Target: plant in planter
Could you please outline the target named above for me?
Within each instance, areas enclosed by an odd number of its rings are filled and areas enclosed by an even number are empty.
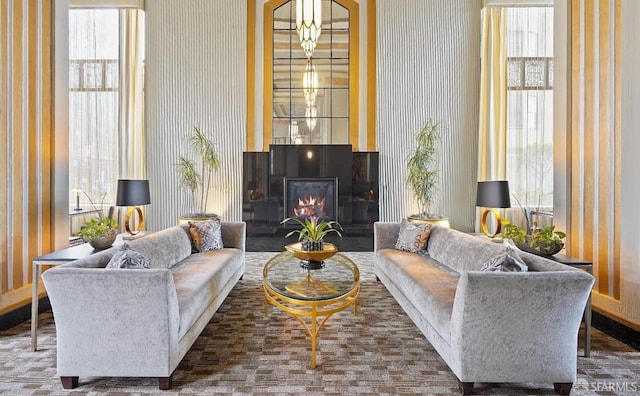
[[[179,156],[176,166],[180,177],[180,185],[190,192],[191,203],[190,212],[180,217],[187,219],[207,219],[218,216],[217,215],[205,212],[212,180],[213,172],[218,170],[220,166],[220,159],[216,149],[215,144],[211,138],[203,133],[199,128],[194,126],[191,134],[188,139],[189,145],[192,150],[192,156]]]
[[[445,216],[429,213],[428,209],[433,201],[438,191],[439,173],[436,162],[438,151],[438,144],[440,140],[440,123],[435,123],[430,118],[416,136],[416,147],[413,153],[409,157],[407,163],[407,169],[408,171],[406,181],[412,190],[415,198],[419,205],[421,212],[410,216],[409,219],[418,221],[425,220],[448,225],[448,221]]]
[[[516,246],[522,250],[539,255],[553,255],[559,252],[564,246],[564,240],[566,237],[566,233],[555,230],[555,226],[543,226],[527,235],[526,231],[511,223],[507,220],[503,220],[502,223],[504,227],[503,237],[512,240]]]
[[[340,231],[342,229],[341,225],[335,221],[317,221],[319,220],[316,216],[311,216],[302,220],[298,218],[286,218],[280,222],[285,225],[288,221],[292,220],[301,225],[301,229],[291,231],[284,237],[286,238],[297,233],[298,233],[298,241],[301,241],[303,250],[312,251],[316,251],[323,250],[324,239],[327,234],[334,231],[339,237],[343,237]]]
[[[94,218],[87,221],[80,229],[77,234],[78,236],[82,237],[83,241],[88,243],[97,250],[102,250],[112,246],[117,236],[117,222],[113,219],[109,217],[105,217],[101,209],[98,211],[94,203],[88,195],[83,192],[91,204],[98,214],[98,218]],[[103,195],[102,201],[104,201],[104,197]]]

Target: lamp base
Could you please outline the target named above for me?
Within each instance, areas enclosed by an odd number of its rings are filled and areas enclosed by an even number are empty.
[[[492,239],[498,234],[500,233],[501,229],[501,218],[498,210],[494,209],[486,209],[481,218],[481,228],[484,234],[488,237]],[[489,230],[487,224],[487,218],[490,213],[495,217],[496,225],[495,231],[492,234]]]
[[[123,240],[135,240],[145,236],[147,234],[143,232],[139,232],[135,234],[124,234],[122,237]]]

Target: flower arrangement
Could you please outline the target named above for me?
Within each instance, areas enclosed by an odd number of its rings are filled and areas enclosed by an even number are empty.
[[[340,231],[342,229],[341,225],[335,221],[319,221],[319,218],[315,216],[311,216],[302,220],[298,218],[286,218],[280,222],[285,225],[288,221],[292,220],[301,225],[301,229],[291,231],[284,237],[286,238],[297,233],[298,233],[298,240],[302,242],[303,249],[308,250],[322,250],[325,236],[331,232],[335,232],[339,237],[343,237]]]

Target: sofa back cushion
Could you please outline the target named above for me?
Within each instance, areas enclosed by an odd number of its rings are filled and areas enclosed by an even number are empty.
[[[160,269],[164,269],[169,268],[187,257],[191,255],[192,250],[190,237],[184,227],[178,226],[174,226],[129,242],[131,248],[148,258],[149,262],[149,268]]]
[[[427,252],[430,257],[460,273],[468,271],[480,271],[484,263],[505,251],[505,246],[501,243],[495,243],[485,238],[468,234],[449,228],[434,225],[431,229],[431,233],[427,245]]]

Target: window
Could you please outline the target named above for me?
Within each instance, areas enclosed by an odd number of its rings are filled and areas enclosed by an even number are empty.
[[[144,137],[142,95],[144,40],[144,12],[139,9],[112,9],[101,8],[97,9],[70,9],[69,14],[69,153],[70,213],[83,213],[76,208],[92,209],[88,196],[99,209],[102,203],[107,207],[115,204],[117,179],[122,178],[144,178],[143,158],[136,158],[130,153],[143,145]]]
[[[350,23],[350,10],[336,1],[322,0],[322,30],[312,57],[308,59],[298,40],[295,23],[296,17],[296,3],[292,1],[287,2],[273,10],[273,58],[272,95],[273,105],[272,128],[272,144],[349,144],[350,87],[349,81],[350,62],[349,33]]]
[[[69,183],[72,190],[71,205],[75,208],[77,191],[81,190],[97,203],[104,197],[104,203],[115,203],[115,187],[118,176],[118,152],[119,76],[119,12],[114,9],[102,9],[98,10],[78,9],[69,12],[69,84],[70,88],[69,101],[69,173]],[[85,205],[89,204],[84,193],[79,193],[81,202]]]
[[[551,210],[553,203],[553,95],[552,89],[553,67],[553,7],[526,7],[524,8],[508,8],[507,14],[507,175],[512,193],[522,205],[541,210]]]

